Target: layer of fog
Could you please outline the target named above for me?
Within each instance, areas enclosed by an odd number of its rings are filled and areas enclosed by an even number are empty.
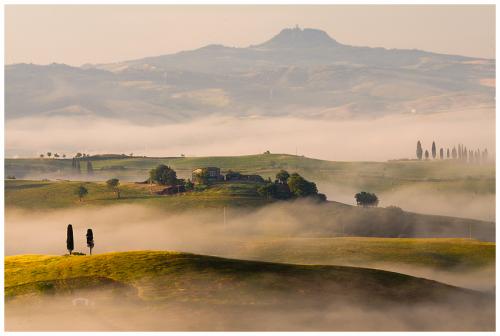
[[[467,302],[459,298],[447,298],[444,304],[404,304],[387,303],[371,308],[344,301],[325,302],[324,298],[318,297],[317,302],[322,304],[311,305],[298,301],[287,300],[286,304],[267,306],[261,306],[257,304],[244,306],[230,305],[206,305],[195,302],[180,304],[154,305],[117,298],[103,298],[100,292],[83,291],[60,297],[46,297],[38,302],[28,301],[10,302],[6,303],[5,318],[5,327],[7,331],[287,331],[487,331],[493,331],[495,327],[494,300],[482,304]],[[75,305],[75,299],[80,299],[80,304]]]
[[[136,205],[121,205],[102,208],[89,208],[43,211],[34,211],[7,209],[5,220],[5,255],[32,254],[46,254],[61,255],[66,253],[66,226],[72,223],[75,237],[75,251],[88,253],[85,236],[88,227],[93,229],[95,240],[94,253],[136,250],[172,250],[231,258],[292,263],[301,263],[300,253],[291,253],[290,257],[279,255],[274,255],[265,248],[261,250],[257,247],[262,241],[283,238],[306,237],[322,237],[337,236],[329,229],[322,230],[316,223],[326,223],[329,213],[322,211],[307,203],[298,202],[289,204],[268,206],[258,210],[227,209],[225,224],[223,209],[206,209],[202,211],[172,212]],[[494,290],[494,271],[491,266],[466,272],[460,269],[461,265],[457,264],[451,272],[425,268],[367,261],[353,266],[376,268],[399,272],[478,290],[490,292]],[[321,254],[307,262],[314,264],[338,264],[327,259]],[[317,217],[314,221],[307,220],[312,216]],[[350,265],[345,261],[339,264]]]
[[[266,151],[304,155],[310,157],[333,160],[371,161],[414,157],[416,140],[421,139],[424,148],[429,150],[434,139],[439,147],[452,147],[460,143],[466,144],[469,148],[488,148],[491,157],[495,151],[495,111],[490,109],[470,110],[425,115],[415,114],[402,114],[367,120],[322,120],[314,118],[306,119],[280,117],[274,118],[247,118],[209,117],[185,123],[144,126],[116,120],[80,116],[66,117],[41,117],[14,119],[6,122],[6,157],[36,156],[47,151],[70,154],[83,151],[90,154],[107,153],[121,153],[154,156],[177,156],[182,153],[188,156],[231,155],[254,154]]]
[[[488,221],[495,221],[496,205],[495,198],[495,194],[477,194],[472,192],[446,191],[440,191],[429,187],[415,186],[401,186],[388,191],[376,193],[380,201],[379,206],[383,207],[392,206],[396,206],[404,210],[417,213],[456,217],[467,218]],[[361,190],[347,186],[343,186],[333,183],[320,181],[318,185],[321,192],[326,194],[329,200],[333,200],[351,205],[355,205],[355,200],[354,195]]]

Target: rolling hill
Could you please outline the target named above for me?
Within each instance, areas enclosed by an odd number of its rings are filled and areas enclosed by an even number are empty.
[[[402,317],[395,312],[416,308],[415,323],[419,318],[418,307],[433,306],[436,311],[451,313],[451,322],[447,327],[452,330],[471,329],[470,324],[459,318],[461,309],[482,308],[482,320],[487,321],[479,330],[491,330],[494,301],[481,293],[442,284],[437,282],[385,271],[339,266],[307,266],[234,260],[174,252],[136,251],[88,256],[52,256],[30,255],[7,257],[5,261],[6,283],[5,281],[7,327],[11,316],[20,309],[15,302],[35,302],[23,308],[25,312],[34,311],[38,304],[45,302],[45,309],[52,310],[50,302],[60,297],[67,298],[66,304],[58,308],[70,305],[62,316],[75,322],[93,311],[98,312],[92,325],[77,323],[62,330],[93,330],[96,321],[106,320],[105,329],[137,327],[144,315],[154,315],[157,320],[153,325],[142,324],[142,330],[155,330],[161,326],[163,330],[182,329],[178,324],[172,324],[171,313],[179,314],[179,308],[200,323],[190,329],[257,330],[287,330],[298,327],[292,320],[299,312],[310,311],[317,315],[316,323],[302,324],[301,330],[342,330],[346,328],[325,317],[320,311],[338,312],[349,306],[374,312],[383,304],[387,312],[394,312],[393,321],[376,329],[397,330],[410,327],[398,323]],[[39,323],[39,310],[21,330],[39,327],[60,330],[66,323],[49,322]],[[79,298],[82,294],[96,306],[77,310],[71,307],[71,298]],[[290,323],[281,324],[267,320],[265,315],[283,318],[287,316]],[[125,325],[113,326],[112,321],[117,319],[116,313],[129,315],[129,319],[119,318]],[[437,325],[431,322],[426,326],[412,325],[415,330],[433,329]],[[206,313],[210,317],[209,322],[201,317]],[[362,330],[370,321],[358,325]],[[126,311],[135,312],[131,317]],[[157,318],[165,314],[163,320]],[[341,316],[340,321],[347,319]]]

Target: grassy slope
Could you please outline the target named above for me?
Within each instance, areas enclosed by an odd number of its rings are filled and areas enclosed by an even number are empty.
[[[297,156],[281,154],[224,157],[156,158],[131,158],[100,160],[94,160],[93,165],[95,172],[94,178],[102,180],[112,177],[117,177],[121,179],[137,181],[146,179],[150,169],[161,163],[169,165],[176,169],[181,177],[190,177],[190,173],[193,168],[205,166],[219,166],[224,172],[230,169],[247,173],[256,173],[266,177],[273,177],[280,168],[298,172],[315,181],[331,182],[348,187],[366,189],[376,192],[381,192],[404,186],[416,185],[437,190],[462,191],[483,194],[491,194],[495,192],[495,165],[472,165],[459,163],[451,161],[426,161],[360,162],[340,162],[320,160]],[[5,166],[6,176],[13,175],[19,178],[31,175],[39,177],[44,176],[54,178],[61,177],[66,178],[69,173],[72,179],[89,179],[85,174],[71,176],[71,160],[37,159],[5,159]],[[85,163],[81,170],[85,172]]]
[[[250,183],[234,183],[217,185],[205,191],[186,193],[179,196],[159,196],[151,192],[148,185],[132,183],[121,183],[121,199],[116,199],[116,195],[106,187],[105,182],[46,181],[6,180],[5,185],[5,206],[32,209],[50,209],[72,207],[108,205],[112,204],[135,203],[146,204],[169,209],[182,210],[197,207],[244,206],[265,205],[268,201],[259,197],[256,191],[258,185]],[[79,185],[83,185],[90,191],[81,203],[74,192]]]
[[[238,304],[270,304],[293,298],[322,298],[326,300],[347,298],[351,300],[364,300],[368,294],[371,302],[386,301],[414,303],[418,301],[438,301],[449,295],[469,295],[474,298],[474,293],[428,280],[408,276],[401,274],[370,269],[336,266],[310,266],[268,263],[226,259],[197,255],[171,252],[138,251],[132,252],[110,253],[92,256],[52,256],[30,255],[5,257],[5,292],[8,297],[25,294],[50,293],[62,293],[68,289],[86,288],[91,284],[107,279],[135,287],[140,299],[150,301],[171,301]]]
[[[478,269],[485,267],[494,267],[495,261],[495,243],[464,239],[436,239],[388,238],[341,237],[343,238],[292,238],[262,239],[249,242],[234,242],[213,250],[213,253],[223,253],[228,250],[233,251],[232,255],[237,258],[299,264],[348,265],[368,267],[383,264],[390,264],[433,268],[437,270],[462,271]]]

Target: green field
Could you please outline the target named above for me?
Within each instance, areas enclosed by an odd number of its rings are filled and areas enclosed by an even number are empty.
[[[134,203],[155,206],[167,209],[184,210],[191,208],[234,206],[258,206],[272,202],[259,196],[256,191],[259,185],[255,183],[224,183],[215,185],[205,191],[185,193],[171,196],[160,196],[151,191],[148,185],[129,182],[122,182],[120,188],[120,199],[116,199],[116,194],[108,189],[104,182],[49,181],[5,180],[5,207],[12,207],[32,209],[52,209],[72,207],[104,206],[114,204],[130,204]],[[88,196],[81,202],[74,192],[79,185],[85,186],[88,190]]]
[[[495,268],[495,243],[464,239],[441,239],[383,238],[342,237],[340,238],[292,238],[258,239],[251,241],[242,241],[230,242],[212,250],[216,254],[223,255],[230,252],[235,258],[299,264],[346,265],[368,267],[386,264],[429,268],[442,271],[448,271],[460,273],[485,268]]]
[[[122,180],[135,181],[143,181],[147,179],[149,170],[161,163],[169,165],[177,171],[180,177],[189,178],[194,168],[209,166],[218,166],[225,172],[230,169],[244,173],[259,174],[266,178],[273,177],[281,169],[297,172],[311,180],[322,183],[330,183],[356,189],[365,189],[374,192],[382,192],[409,186],[417,186],[443,192],[463,191],[478,194],[495,194],[495,164],[483,165],[471,165],[450,160],[424,161],[355,162],[328,161],[283,154],[263,154],[257,155],[222,157],[208,157],[136,158],[127,157],[108,159],[92,159],[95,174],[89,177],[86,173],[86,163],[82,160],[82,174],[76,174],[71,170],[71,159],[5,159],[5,175],[23,179],[57,178],[79,180],[103,180],[116,177]]]

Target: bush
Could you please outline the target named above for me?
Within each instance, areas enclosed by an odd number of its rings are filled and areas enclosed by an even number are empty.
[[[373,193],[363,191],[361,192],[356,194],[355,197],[357,205],[365,206],[377,206],[379,202],[378,197]]]

